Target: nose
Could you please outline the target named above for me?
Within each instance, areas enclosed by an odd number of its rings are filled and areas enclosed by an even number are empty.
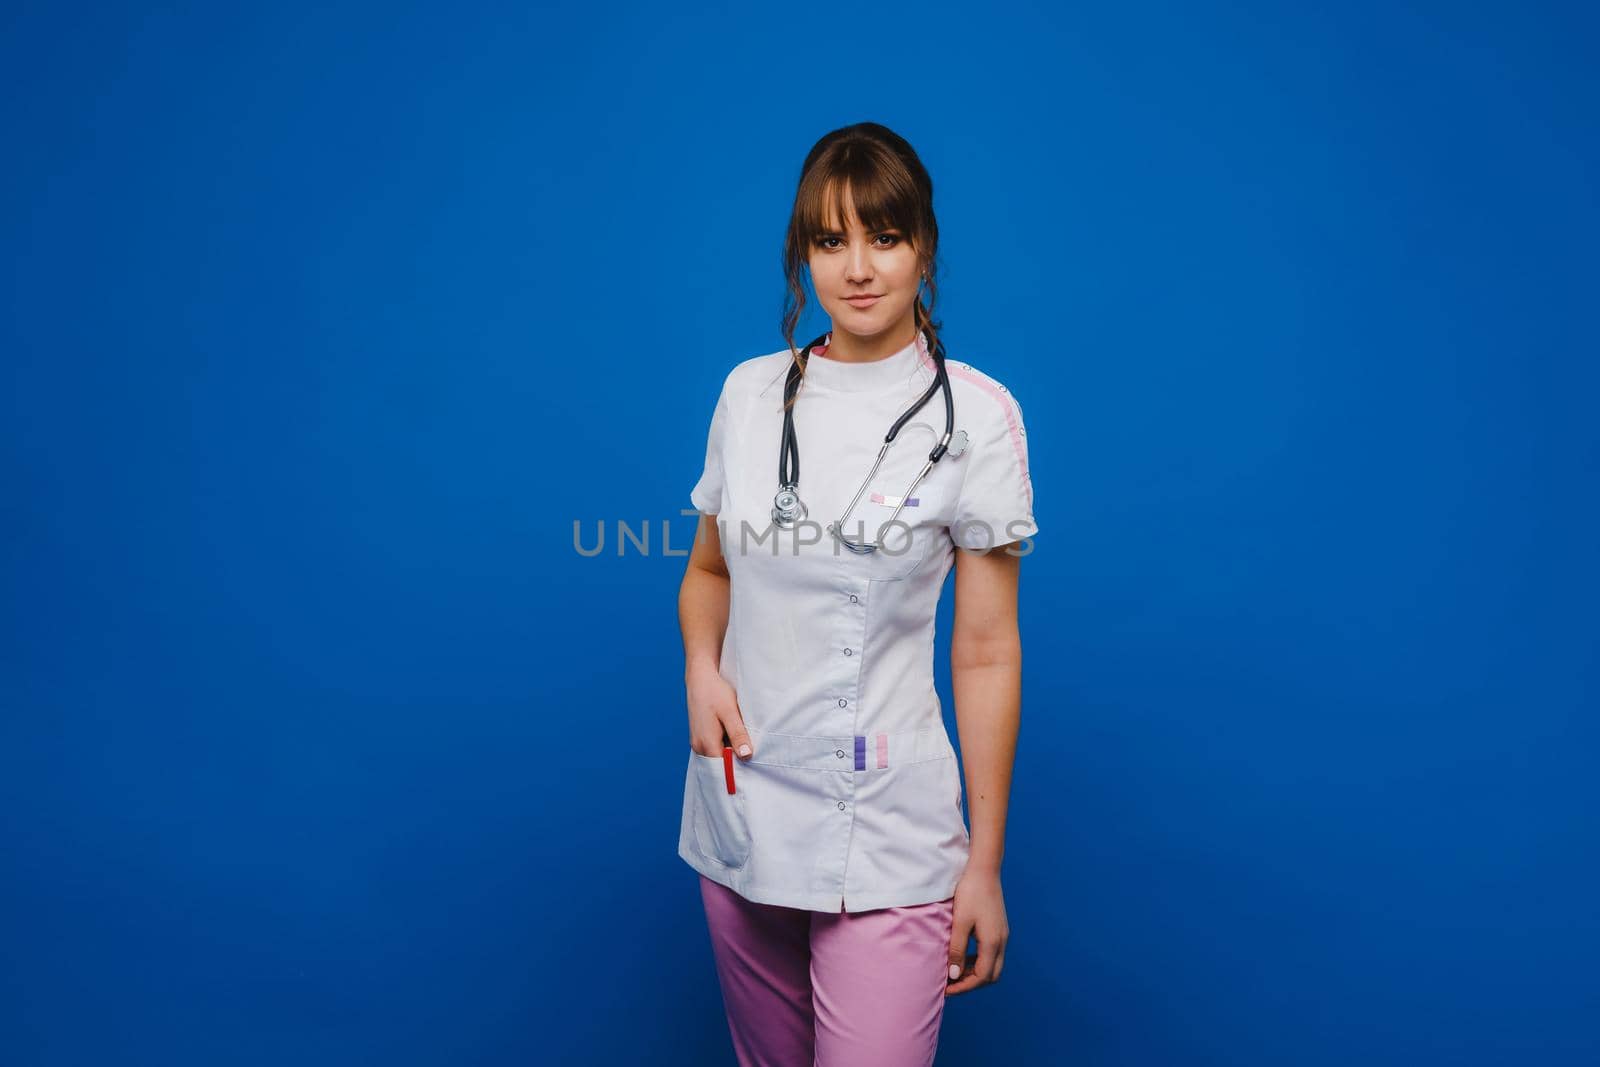
[[[869,250],[865,244],[856,243],[851,246],[846,267],[846,279],[853,282],[865,281],[872,276],[870,261]]]

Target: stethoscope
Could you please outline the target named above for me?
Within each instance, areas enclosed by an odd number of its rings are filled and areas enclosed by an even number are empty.
[[[945,364],[942,340],[936,337],[934,348],[935,380],[916,402],[896,420],[888,432],[871,470],[841,517],[827,528],[845,547],[859,554],[871,553],[881,546],[881,526],[879,541],[853,542],[843,534],[843,525],[872,481],[901,428],[942,388],[944,395],[946,429],[925,464],[901,496],[893,513],[883,526],[887,527],[894,522],[917,486],[943,456],[959,457],[969,445],[966,432],[953,430],[954,411],[953,396]],[[801,368],[810,357],[811,351],[831,335],[826,333],[806,345],[797,361],[791,361],[784,389],[784,421],[779,460],[779,489],[774,498],[772,520],[781,529],[792,529],[808,510],[798,497],[799,455],[793,420],[793,403],[802,375]]]

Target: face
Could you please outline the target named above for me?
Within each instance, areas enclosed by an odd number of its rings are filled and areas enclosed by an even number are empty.
[[[856,218],[847,192],[844,197],[845,221],[833,219],[829,225],[842,227],[820,233],[809,252],[809,264],[814,291],[831,319],[834,332],[848,334],[865,341],[875,339],[899,345],[912,339],[914,328],[914,308],[922,266],[905,233],[897,229],[868,233]]]

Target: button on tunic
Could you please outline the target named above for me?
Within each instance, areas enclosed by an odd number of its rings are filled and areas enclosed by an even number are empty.
[[[969,364],[946,358],[957,430],[966,430],[971,445],[960,457],[945,455],[919,483],[894,524],[884,526],[945,428],[942,389],[904,425],[843,528],[852,541],[880,539],[883,547],[865,556],[848,551],[826,530],[860,489],[892,424],[935,380],[924,336],[889,357],[864,363],[841,362],[814,348],[793,410],[800,455],[798,492],[809,512],[793,531],[775,528],[770,515],[777,479],[788,349],[744,360],[727,373],[711,419],[703,471],[690,496],[698,511],[716,516],[730,583],[729,615],[719,669],[734,690],[755,751],[751,760],[733,759],[734,793],[728,793],[723,759],[689,752],[678,852],[692,868],[754,902],[832,912],[915,905],[950,898],[968,860],[969,837],[961,806],[961,777],[933,679],[935,608],[957,548],[1007,544],[1036,534],[1021,407],[1005,387]]]

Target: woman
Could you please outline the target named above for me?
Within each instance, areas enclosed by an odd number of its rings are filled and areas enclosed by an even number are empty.
[[[828,133],[804,162],[786,238],[785,349],[741,362],[727,375],[711,421],[704,471],[690,497],[703,516],[679,595],[691,742],[678,854],[697,871],[732,1037],[741,1064],[899,1067],[933,1062],[945,999],[999,979],[1008,932],[999,872],[1020,699],[1020,643],[1016,614],[1019,561],[1035,534],[1021,408],[1005,388],[965,363],[945,359],[933,313],[937,235],[930,178],[909,144],[880,124],[862,123]],[[973,829],[962,820],[960,775],[932,675],[935,607],[952,564],[956,572],[950,664]],[[797,350],[793,331],[805,302],[802,268],[832,324],[826,335]],[[921,399],[875,466],[891,427]]]

